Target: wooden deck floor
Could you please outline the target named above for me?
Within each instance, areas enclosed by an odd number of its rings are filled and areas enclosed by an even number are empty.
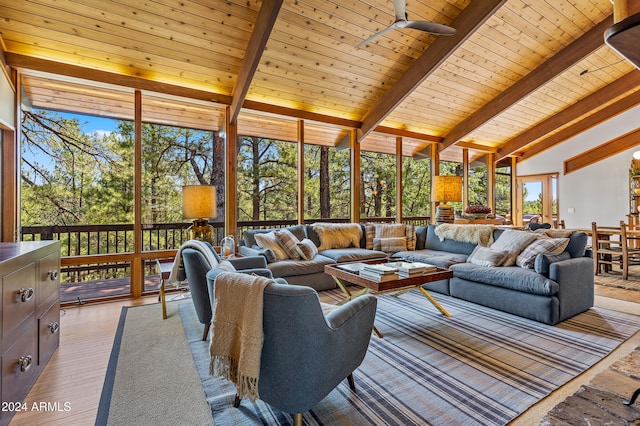
[[[90,281],[78,283],[67,283],[61,284],[60,293],[62,304],[76,303],[78,304],[91,300],[109,298],[121,296],[124,297],[130,295],[130,282],[129,278],[121,278],[119,279],[110,279]],[[144,290],[145,295],[159,292],[161,279],[159,275],[150,275],[145,277]]]

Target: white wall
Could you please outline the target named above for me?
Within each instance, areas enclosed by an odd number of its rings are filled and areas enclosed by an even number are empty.
[[[563,174],[563,161],[624,134],[640,128],[640,106],[636,107],[531,158],[518,163],[516,170],[517,176],[559,172],[559,218],[565,220],[566,226],[572,228],[591,228],[591,222],[595,221],[599,224],[613,226],[619,224],[619,220],[626,220],[629,212],[629,185],[628,172],[633,152],[640,149],[640,137],[636,147],[566,175]],[[569,213],[569,209],[574,209],[574,213]]]
[[[14,130],[14,123],[15,111],[14,107],[15,99],[15,94],[4,73],[0,69],[0,127],[2,127]]]

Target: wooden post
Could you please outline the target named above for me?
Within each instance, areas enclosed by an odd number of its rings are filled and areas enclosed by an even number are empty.
[[[467,148],[463,148],[462,154],[463,168],[463,193],[462,204],[463,202],[462,208],[463,214],[469,203],[469,151]]]
[[[297,164],[298,170],[298,196],[297,200],[298,206],[297,205],[298,213],[298,224],[304,224],[305,216],[305,208],[304,204],[305,194],[304,190],[305,184],[305,160],[304,162],[305,155],[304,148],[305,150],[304,139],[304,120],[298,120],[297,132],[298,152],[298,160]]]
[[[229,235],[233,235],[237,242],[239,237],[237,234],[237,141],[238,137],[237,128],[237,121],[233,123],[228,122],[231,116],[230,107],[226,107],[225,116],[225,144],[226,148],[225,152],[226,162],[224,197],[224,224],[225,236]]]
[[[361,175],[360,171],[361,167],[360,149],[360,145],[357,141],[357,132],[355,128],[350,131],[350,159],[351,171],[350,175],[351,179],[351,201],[350,210],[351,208],[350,220],[355,223],[360,223],[360,213],[361,201],[360,197]]]
[[[14,70],[10,79],[8,73],[0,77],[1,79],[6,77],[14,90],[14,121],[12,124],[14,130],[4,129],[0,128],[2,140],[2,175],[1,179],[2,185],[0,206],[2,206],[2,231],[1,240],[4,242],[11,242],[18,241],[20,232],[19,227],[20,219],[19,210],[20,154],[20,105],[21,101],[20,96],[21,92],[20,88],[21,84],[20,73]],[[3,72],[7,68],[3,66]]]
[[[144,271],[142,255],[142,214],[141,210],[142,200],[142,101],[142,95],[140,90],[136,90],[134,94],[134,165],[135,170],[134,175],[134,254],[131,263],[131,293],[134,298],[141,297],[143,291],[144,275]]]
[[[396,139],[396,223],[402,223],[403,219],[402,197],[403,185],[403,172],[402,174],[403,159],[402,153],[403,147],[403,141],[402,137],[397,136]]]
[[[491,208],[494,215],[496,213],[495,204],[495,173],[496,169],[495,164],[495,153],[487,153],[486,156],[487,178],[487,206]]]
[[[431,176],[431,186],[430,190],[431,194],[431,210],[430,214],[431,218],[431,223],[435,223],[435,218],[436,208],[438,203],[433,200],[433,177],[440,174],[439,169],[440,164],[439,157],[439,148],[438,144],[431,144],[430,146]]]

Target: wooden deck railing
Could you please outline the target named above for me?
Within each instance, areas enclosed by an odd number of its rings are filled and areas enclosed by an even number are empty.
[[[60,240],[61,246],[62,267],[61,272],[61,283],[76,283],[100,279],[114,279],[128,277],[130,273],[130,264],[128,260],[134,251],[134,224],[112,224],[108,225],[31,226],[22,227],[21,239],[25,241],[44,240]],[[147,272],[148,275],[155,274],[155,259],[172,257],[177,249],[189,238],[188,231],[189,223],[164,223],[144,225],[142,231],[142,243]],[[248,229],[263,229],[285,227],[296,225],[296,220],[276,221],[238,221],[238,235]],[[214,228],[214,241],[219,243],[224,237],[224,222],[209,222]],[[426,216],[405,218],[404,223],[419,225],[427,225],[431,219]],[[364,218],[361,222],[393,222],[395,218]],[[320,219],[306,222],[311,223],[319,221],[325,222],[346,223],[349,219]]]

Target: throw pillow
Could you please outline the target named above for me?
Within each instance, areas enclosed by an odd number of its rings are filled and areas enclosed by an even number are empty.
[[[299,255],[302,260],[308,260],[306,261],[313,260],[314,256],[318,254],[318,249],[311,239],[305,238],[296,245]]]
[[[495,250],[491,248],[478,245],[469,256],[466,262],[481,266],[496,267],[501,265],[505,260],[510,253],[506,251]]]
[[[373,238],[373,250],[383,251],[387,253],[394,253],[406,250],[406,237],[401,237],[379,238]]]
[[[525,231],[521,231],[506,229],[490,247],[494,250],[501,251],[506,251],[509,253],[502,266],[511,266],[515,264],[518,255],[534,240],[539,236],[534,233]]]
[[[406,225],[406,240],[407,250],[412,251],[416,250],[416,230],[415,225]]]
[[[217,268],[227,272],[234,272],[237,270],[236,269],[231,262],[225,259],[226,260],[221,260],[217,267]]]
[[[550,264],[564,260],[570,259],[571,255],[567,252],[563,252],[559,254],[555,254],[541,253],[535,258],[534,267],[535,272],[545,276],[545,277],[549,277]]]
[[[365,237],[366,243],[365,248],[371,250],[373,249],[373,239],[375,236],[376,229],[375,225],[370,223],[366,223],[365,226]]]
[[[538,254],[544,253],[555,254],[561,254],[569,243],[569,238],[540,238],[535,240],[522,251],[517,257],[516,264],[521,267],[530,269],[534,268],[535,260]]]
[[[312,225],[313,230],[318,234],[320,241],[319,251],[336,248],[360,247],[360,240],[362,236],[362,229],[359,223],[321,223],[319,222]]]
[[[300,260],[300,255],[297,249],[297,245],[300,241],[292,232],[286,229],[281,229],[283,230],[274,231],[278,242],[281,247],[285,252],[290,259],[295,260]]]
[[[406,224],[375,224],[375,238],[386,238],[401,237],[405,237],[406,233]]]
[[[274,253],[275,261],[279,261],[288,259],[288,255],[282,248],[279,243],[274,231],[270,231],[272,232],[255,234],[256,243],[257,243],[259,247],[270,250]]]

